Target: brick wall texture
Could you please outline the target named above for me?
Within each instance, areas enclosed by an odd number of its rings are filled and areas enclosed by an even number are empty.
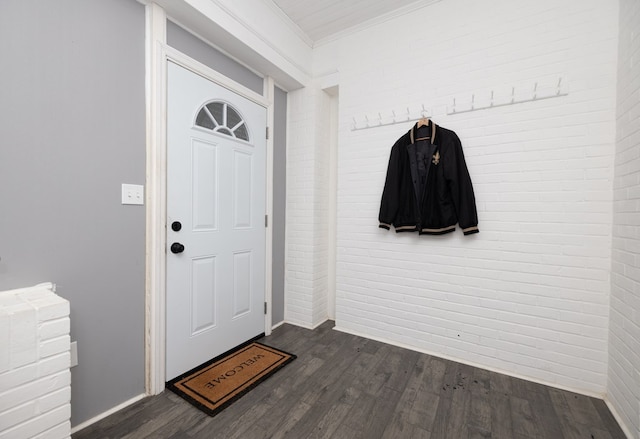
[[[313,328],[327,319],[328,261],[328,244],[329,152],[330,132],[329,128],[330,102],[329,96],[316,85],[289,93],[288,98],[289,126],[287,152],[287,184],[285,272],[285,320],[306,327]]]
[[[637,0],[489,1],[447,0],[374,24],[314,48],[314,75],[319,77],[337,72],[339,79],[339,124],[337,164],[338,187],[337,202],[336,329],[357,334],[606,399],[630,437],[640,438],[640,4]],[[377,216],[391,146],[414,122],[400,122],[405,116],[418,117],[425,110],[436,123],[455,131],[461,138],[477,201],[480,234],[464,237],[460,231],[440,237],[399,234],[378,228]],[[287,169],[297,177],[289,188],[288,320],[313,326],[323,319],[324,271],[322,238],[326,214],[324,164],[329,153],[322,141],[322,91],[313,87],[290,93],[291,154]],[[467,112],[459,110],[489,106],[493,103],[524,102]],[[361,128],[394,121],[398,123],[366,129]]]
[[[617,90],[617,126],[613,198],[613,233],[611,283],[611,303],[610,316],[608,397],[625,424],[636,439],[640,438],[640,2],[633,0],[620,0],[620,21]]]
[[[606,0],[526,1],[494,0],[447,0],[380,23],[314,49],[315,76],[339,73],[339,112],[337,221],[336,328],[588,394],[604,395],[607,384],[609,308],[611,285],[614,159],[615,155],[618,3]],[[460,231],[440,237],[400,234],[379,229],[377,217],[391,146],[411,126],[411,122],[353,131],[352,125],[403,114],[419,115],[424,106],[436,123],[455,131],[461,138],[477,201],[480,234],[464,237]],[[326,186],[312,163],[329,151],[315,138],[323,128],[312,115],[323,112],[318,90],[307,89],[290,93],[288,208],[287,319],[311,326],[324,271],[314,269],[314,247],[322,247],[318,226],[325,212],[314,189]],[[553,92],[559,81],[566,96],[449,115],[454,97],[458,106],[488,104],[493,89],[496,102],[514,92],[518,99],[540,95]]]
[[[0,377],[0,438],[63,439],[70,437],[71,394],[70,381],[70,339],[69,302],[54,294],[50,286],[0,292]]]

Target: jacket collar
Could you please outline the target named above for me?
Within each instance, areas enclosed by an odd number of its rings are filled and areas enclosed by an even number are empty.
[[[433,145],[435,141],[436,133],[436,125],[430,118],[429,121],[429,126],[431,129],[431,134],[429,139],[431,144]],[[416,122],[410,131],[410,140],[411,144],[415,143],[416,134],[417,128],[418,123]]]

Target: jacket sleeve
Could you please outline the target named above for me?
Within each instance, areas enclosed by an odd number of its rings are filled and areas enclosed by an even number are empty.
[[[479,232],[476,206],[474,193],[470,176],[466,164],[461,143],[457,135],[452,132],[453,137],[448,149],[446,157],[443,157],[444,173],[456,212],[459,226],[462,228],[464,235],[474,234]]]
[[[399,204],[400,176],[400,166],[399,149],[395,144],[391,151],[386,178],[382,196],[379,214],[379,227],[388,230],[395,221],[398,210]]]

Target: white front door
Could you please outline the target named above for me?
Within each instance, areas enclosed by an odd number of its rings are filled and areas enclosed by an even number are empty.
[[[166,380],[171,379],[264,332],[265,264],[266,109],[259,105],[176,64],[168,62],[167,125],[167,215]]]

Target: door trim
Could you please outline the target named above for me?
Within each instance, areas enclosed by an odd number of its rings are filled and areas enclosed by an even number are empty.
[[[166,45],[166,15],[163,9],[153,3],[147,5],[146,106],[147,145],[146,174],[146,231],[145,328],[145,387],[147,395],[157,395],[165,389],[166,331],[166,249],[167,141],[166,137],[167,123],[167,63],[171,61],[267,109],[267,127],[273,126],[273,92],[263,96],[241,85],[173,48]],[[265,296],[268,312],[265,316],[265,334],[271,334],[271,320],[272,286],[270,281],[272,269],[272,255],[269,250],[272,242],[272,227],[270,223],[266,228],[265,265]],[[266,142],[266,213],[272,218],[273,206],[273,135]],[[269,86],[273,87],[273,80],[265,78],[265,89]]]

